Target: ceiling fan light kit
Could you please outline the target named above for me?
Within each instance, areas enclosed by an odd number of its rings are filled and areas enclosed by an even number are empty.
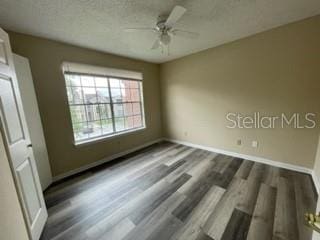
[[[160,35],[160,42],[164,45],[168,45],[170,43],[171,39],[171,38],[168,33],[164,33]]]

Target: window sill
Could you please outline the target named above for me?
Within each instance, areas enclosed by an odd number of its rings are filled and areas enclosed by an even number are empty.
[[[135,129],[122,132],[110,135],[103,136],[86,140],[75,142],[73,143],[75,147],[80,147],[89,145],[105,141],[113,139],[119,137],[124,137],[124,136],[133,134],[139,132],[143,131],[147,128],[145,127],[140,127],[142,128],[137,128]]]

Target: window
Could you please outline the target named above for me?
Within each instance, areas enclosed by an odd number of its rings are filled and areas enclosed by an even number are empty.
[[[101,75],[78,73],[64,71],[69,105],[73,129],[74,137],[76,143],[86,142],[100,138],[106,137],[144,128],[144,118],[142,87],[142,81],[140,80],[117,77],[112,77]]]

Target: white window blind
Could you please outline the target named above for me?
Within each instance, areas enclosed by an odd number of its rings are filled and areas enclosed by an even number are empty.
[[[142,73],[140,72],[111,68],[82,64],[69,62],[64,62],[63,65],[63,71],[69,73],[67,72],[74,73],[80,73],[92,75],[97,75],[113,77],[120,78],[127,78],[133,80],[143,80]]]

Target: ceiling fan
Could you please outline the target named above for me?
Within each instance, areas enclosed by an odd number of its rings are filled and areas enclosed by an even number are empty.
[[[158,20],[155,27],[153,28],[126,28],[125,30],[126,32],[147,31],[152,31],[156,33],[157,34],[157,38],[153,44],[151,48],[152,49],[157,49],[160,47],[167,46],[170,44],[172,37],[177,36],[192,39],[196,39],[199,35],[198,33],[177,29],[174,28],[174,26],[187,10],[183,7],[178,5],[174,7],[169,15],[163,15],[158,17]]]

